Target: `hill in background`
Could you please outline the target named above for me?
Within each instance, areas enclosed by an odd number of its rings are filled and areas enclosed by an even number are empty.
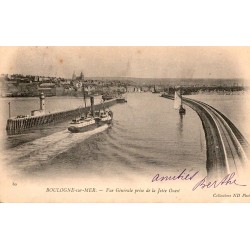
[[[122,81],[126,81],[131,84],[129,85],[144,86],[155,85],[168,87],[169,86],[246,86],[249,84],[243,79],[215,79],[211,78],[203,79],[199,79],[177,78],[145,78],[123,77],[84,77],[87,79],[97,80],[108,81],[113,81],[117,80]]]

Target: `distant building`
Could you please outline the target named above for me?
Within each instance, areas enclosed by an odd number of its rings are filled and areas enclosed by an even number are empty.
[[[78,89],[82,88],[82,82],[78,81],[74,81],[73,84],[74,87]]]
[[[81,71],[80,76],[76,76],[75,72],[74,70],[72,77],[73,82],[75,80],[85,81],[84,80],[84,75]]]
[[[51,88],[55,87],[55,84],[53,83],[42,83],[41,85],[40,83],[40,88]]]
[[[135,91],[135,87],[133,86],[128,86],[127,89],[128,92],[134,92]]]
[[[145,86],[141,87],[141,89],[144,93],[145,92],[149,91],[149,87]]]
[[[39,94],[44,93],[45,96],[55,96],[56,94],[56,88],[51,88],[47,87],[49,88],[38,88],[38,90]]]
[[[38,82],[39,81],[39,77],[37,76],[34,77],[34,82]]]

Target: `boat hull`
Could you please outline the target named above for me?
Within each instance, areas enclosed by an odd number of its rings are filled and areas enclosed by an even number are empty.
[[[73,133],[85,132],[89,131],[106,124],[110,125],[112,122],[113,116],[113,112],[110,110],[105,113],[107,114],[102,113],[101,115],[97,116],[96,117],[86,121],[86,120],[83,122],[78,123],[77,121],[74,121],[68,128],[69,131]],[[85,122],[85,124],[83,123]],[[87,122],[89,123],[86,123]]]
[[[79,126],[73,125],[69,127],[68,128],[69,131],[73,133],[80,133],[90,131],[95,129],[96,127],[97,129],[97,125],[98,124],[94,123],[86,126]]]
[[[103,101],[110,100],[114,99],[115,97],[116,96],[108,95],[102,95],[102,97]]]
[[[108,117],[110,118],[103,120],[105,119],[96,119],[97,128],[98,127],[99,127],[106,124],[110,125],[112,122],[112,118]]]
[[[118,98],[120,99],[116,99],[117,103],[124,103],[128,101],[124,98]]]
[[[186,109],[182,107],[179,109],[179,114],[186,114]]]

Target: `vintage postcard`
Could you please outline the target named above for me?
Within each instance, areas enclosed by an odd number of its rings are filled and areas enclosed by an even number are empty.
[[[0,130],[1,139],[0,166],[0,202],[173,202],[250,202],[250,154],[249,150],[250,132],[249,126],[250,102],[250,47],[108,47],[0,47],[0,69],[1,107]]]

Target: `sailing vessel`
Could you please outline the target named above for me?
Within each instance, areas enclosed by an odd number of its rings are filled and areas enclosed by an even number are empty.
[[[181,94],[179,94],[176,90],[175,92],[174,105],[174,109],[179,109],[179,114],[183,114],[182,115],[186,113],[186,109],[183,107],[182,102],[182,98]]]

